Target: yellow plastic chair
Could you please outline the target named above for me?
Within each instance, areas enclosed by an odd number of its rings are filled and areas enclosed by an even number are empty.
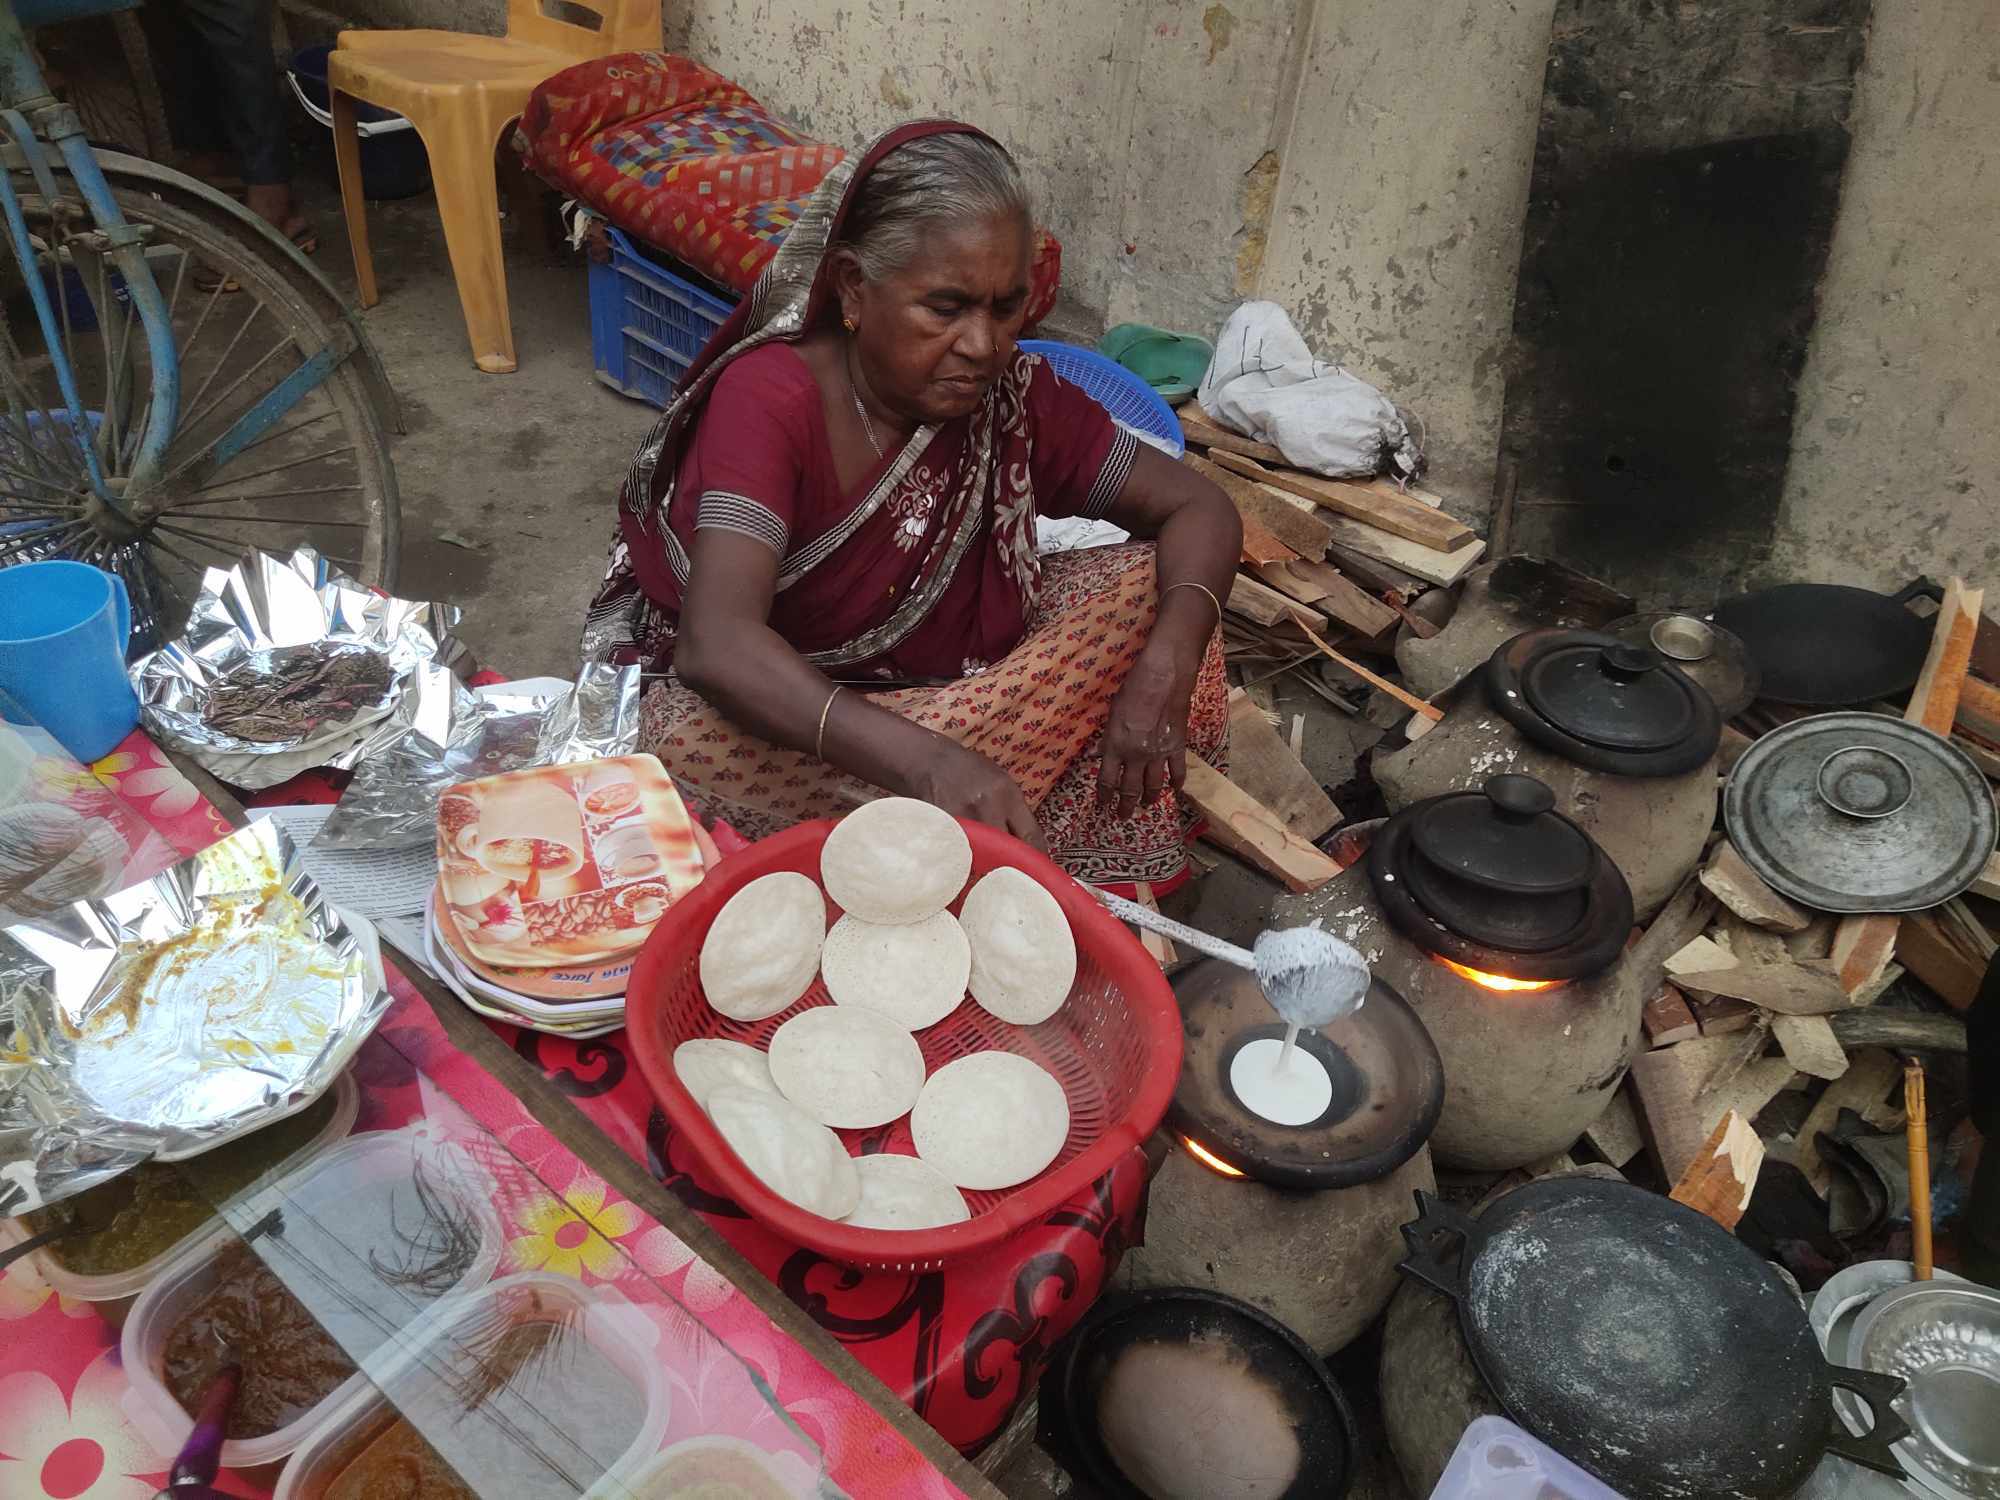
[[[581,61],[628,51],[657,50],[662,44],[660,0],[596,0],[562,5],[565,12],[596,17],[597,28],[545,15],[536,0],[509,0],[505,37],[432,30],[342,31],[328,65],[333,130],[344,212],[363,308],[379,302],[367,233],[354,103],[362,101],[408,116],[427,148],[442,226],[475,360],[482,371],[505,374],[517,368],[505,287],[494,154],[502,134],[520,114],[535,87],[550,75]]]

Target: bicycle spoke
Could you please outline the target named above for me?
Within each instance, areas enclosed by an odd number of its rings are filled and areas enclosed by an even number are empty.
[[[239,458],[263,445],[292,435],[327,418],[339,415],[338,409],[329,404],[328,409],[287,427],[259,437],[238,450],[234,457]],[[230,482],[226,480],[217,480],[203,488]]]
[[[153,536],[163,530],[207,547],[233,560],[241,555],[243,547],[222,545],[230,539],[225,537],[219,538],[182,527],[158,523],[154,529]]]
[[[84,527],[87,523],[80,521],[72,521],[24,532],[17,532],[0,539],[0,558],[4,558],[26,548],[52,545],[56,538]]]
[[[290,337],[284,337],[238,377],[210,403],[184,424],[183,431],[195,431],[208,416],[225,405],[233,395],[275,357],[293,347]]]
[[[222,355],[192,399],[186,403],[184,409],[191,410],[199,407],[210,386],[225,367],[244,335],[263,309],[262,303],[253,301],[249,312],[224,350]],[[182,432],[191,432],[196,424],[187,421],[181,427]]]
[[[167,509],[168,514],[191,510],[199,510],[212,513],[214,507],[238,503],[252,503],[270,499],[352,492],[360,490],[362,486],[350,483],[261,492],[250,495],[223,496],[197,501],[184,501]]]
[[[49,491],[61,500],[68,501],[76,493],[71,488],[51,483],[22,471],[0,467],[0,478],[16,483],[30,485]],[[70,503],[64,508],[77,509],[81,507]]]
[[[202,519],[228,525],[247,524],[286,524],[304,527],[329,527],[365,529],[368,523],[360,521],[338,520],[312,516],[265,517],[261,516],[221,516],[205,515]]]
[[[191,494],[198,494],[227,485],[246,482],[341,454],[354,451],[355,445],[351,443],[246,474],[228,476],[197,487]]]

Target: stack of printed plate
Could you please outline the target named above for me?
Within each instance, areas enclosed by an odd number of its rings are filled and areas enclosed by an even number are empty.
[[[703,839],[656,758],[631,756],[516,772],[455,786],[441,797],[438,820],[439,883],[426,916],[426,956],[440,977],[473,1010],[492,1019],[577,1038],[602,1035],[623,1025],[626,981],[634,957],[663,912],[700,882],[704,866]]]

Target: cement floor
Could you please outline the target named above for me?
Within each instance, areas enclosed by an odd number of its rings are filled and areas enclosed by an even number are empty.
[[[585,265],[581,256],[549,248],[542,223],[516,214],[502,230],[519,369],[510,375],[484,375],[473,365],[433,200],[427,195],[370,206],[369,224],[381,301],[362,316],[403,404],[409,432],[395,441],[404,537],[398,591],[408,597],[450,600],[464,609],[463,636],[482,662],[514,675],[573,672],[580,617],[600,578],[624,467],[656,416],[654,409],[609,390],[595,379],[590,348]],[[1174,915],[1245,944],[1263,925],[1279,889],[1249,868],[1220,855],[1216,869],[1167,902]],[[1287,725],[1295,712],[1307,715],[1306,760],[1323,783],[1338,784],[1377,731],[1329,709],[1317,695],[1280,683],[1277,707]],[[321,234],[316,263],[350,299],[355,289],[329,154],[306,153],[298,189]],[[1337,1364],[1361,1417],[1366,1452],[1351,1493],[1363,1500],[1401,1500],[1401,1488],[1380,1447],[1373,1409],[1373,1358],[1359,1350]],[[1031,1444],[994,1476],[1009,1495],[1089,1497]],[[1151,1214],[1173,1214],[1175,1204],[1155,1201]]]

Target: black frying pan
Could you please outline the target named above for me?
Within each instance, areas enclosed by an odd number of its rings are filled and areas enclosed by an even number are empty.
[[[1782,585],[1729,599],[1716,606],[1708,618],[1740,639],[1762,674],[1760,697],[1784,704],[1817,707],[1840,707],[1896,698],[1915,685],[1934,633],[1931,621],[1914,614],[1904,606],[1919,595],[1941,601],[1942,589],[1927,579],[1917,579],[1892,596],[1845,585],[1801,583]]]

